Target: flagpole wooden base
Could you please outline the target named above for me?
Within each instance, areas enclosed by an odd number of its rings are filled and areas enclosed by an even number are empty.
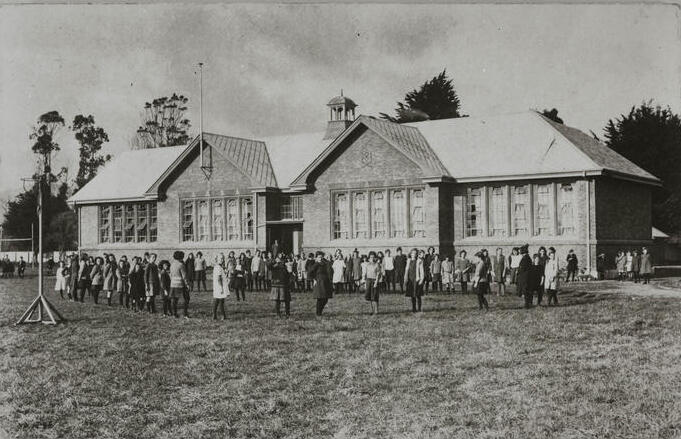
[[[48,300],[40,293],[34,300],[29,307],[16,323],[16,325],[30,323],[39,323],[55,325],[61,322],[65,322],[66,320]]]

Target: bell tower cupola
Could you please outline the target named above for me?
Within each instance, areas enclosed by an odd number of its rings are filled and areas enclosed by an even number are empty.
[[[331,99],[327,105],[330,110],[330,114],[326,132],[324,139],[334,139],[344,131],[355,119],[355,109],[357,106],[353,100],[343,95],[342,89],[340,95]]]

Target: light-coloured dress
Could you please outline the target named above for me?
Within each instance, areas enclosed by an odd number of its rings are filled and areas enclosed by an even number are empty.
[[[65,274],[66,268],[58,268],[56,271],[55,291],[65,291],[67,290],[66,279]]]
[[[550,259],[546,261],[544,272],[544,286],[546,290],[558,290],[558,274],[559,268],[557,259]]]
[[[228,297],[230,293],[228,285],[229,281],[224,269],[219,264],[215,264],[213,268],[213,297],[216,299],[224,299]]]
[[[334,261],[332,266],[333,272],[332,283],[344,283],[344,271],[346,267],[345,262],[339,258]]]

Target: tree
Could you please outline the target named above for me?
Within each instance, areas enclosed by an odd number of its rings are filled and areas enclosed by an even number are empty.
[[[151,102],[145,103],[144,110],[141,115],[142,125],[138,129],[132,143],[133,148],[139,149],[183,145],[189,142],[189,138],[188,131],[191,125],[189,120],[185,116],[187,109],[188,98],[184,96],[173,93],[171,97],[163,97],[155,99]]]
[[[77,115],[74,119],[71,128],[75,133],[75,138],[80,143],[79,152],[79,167],[75,182],[76,190],[81,188],[96,176],[98,169],[111,159],[111,154],[103,155],[99,153],[104,142],[109,142],[108,136],[104,129],[95,125],[95,121],[92,115],[85,116],[81,115]]]
[[[681,174],[678,167],[681,162],[681,119],[668,107],[664,108],[649,101],[633,107],[627,115],[622,114],[619,118],[609,120],[604,129],[606,145],[662,180],[663,188],[653,193],[653,222],[655,226],[668,233],[681,234],[681,218],[678,214],[681,210]]]
[[[559,124],[564,124],[563,119],[561,119],[558,115],[558,111],[556,108],[550,109],[552,110],[544,109],[541,113],[542,115],[555,122]]]
[[[405,95],[404,102],[398,102],[395,109],[396,117],[380,112],[380,116],[384,119],[399,123],[412,122],[424,120],[433,120],[451,118],[466,117],[460,113],[460,101],[454,88],[452,81],[447,75],[444,69],[440,74],[427,81],[417,89],[412,90]]]
[[[64,118],[58,112],[53,110],[43,114],[38,118],[37,123],[32,129],[32,133],[29,136],[30,139],[35,141],[32,147],[32,151],[36,154],[41,155],[44,162],[44,172],[49,175],[51,174],[50,165],[51,154],[60,150],[59,146],[55,141],[55,137],[59,129],[65,125]]]
[[[77,214],[71,209],[55,214],[47,226],[48,231],[45,235],[45,246],[48,250],[63,252],[77,249]]]

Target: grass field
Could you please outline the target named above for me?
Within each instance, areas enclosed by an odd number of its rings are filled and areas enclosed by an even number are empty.
[[[35,279],[0,281],[0,426],[8,437],[28,438],[210,438],[214,437],[313,438],[666,438],[681,437],[681,299],[624,296],[614,281],[570,286],[559,297],[561,307],[524,310],[516,296],[490,297],[491,312],[478,312],[474,296],[427,295],[423,314],[411,315],[406,299],[399,295],[383,295],[380,317],[368,316],[368,306],[358,295],[334,297],[321,320],[314,318],[314,301],[306,294],[295,294],[291,320],[277,320],[265,293],[252,293],[246,303],[228,302],[228,321],[210,320],[210,297],[205,293],[193,297],[190,320],[165,318],[87,303],[78,305],[49,296],[70,322],[56,327],[13,325],[34,296]]]

